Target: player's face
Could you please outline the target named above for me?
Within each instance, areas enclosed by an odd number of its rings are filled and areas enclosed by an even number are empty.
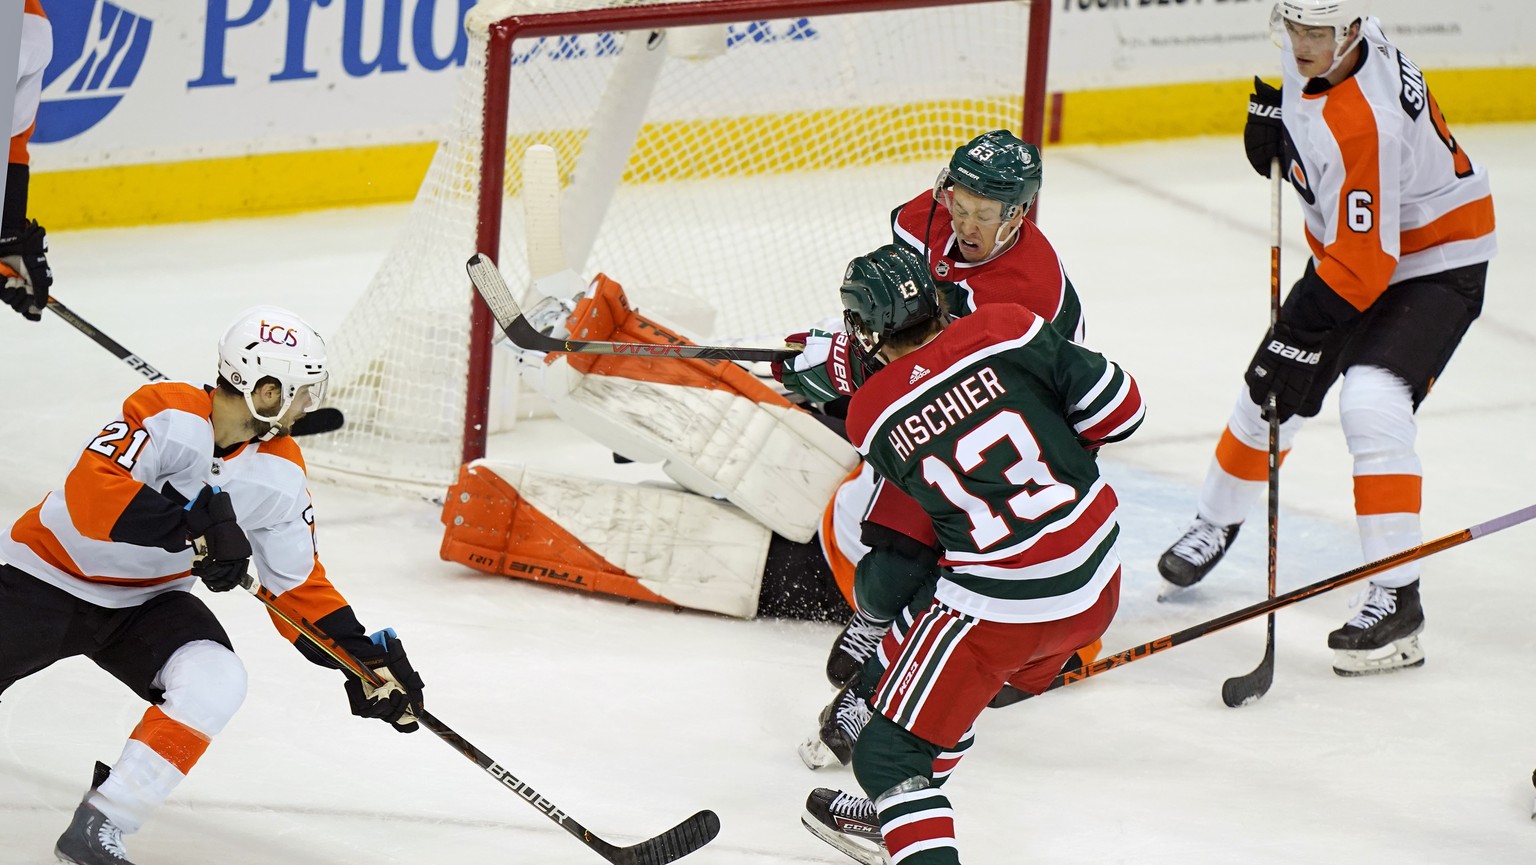
[[[1002,216],[1005,205],[1001,202],[978,195],[962,187],[956,186],[950,189],[947,203],[961,255],[967,262],[974,263],[987,260],[993,253],[999,236],[999,230],[1004,224]]]
[[[1309,78],[1320,77],[1326,74],[1334,62],[1334,55],[1337,45],[1334,27],[1308,27],[1286,20],[1285,27],[1291,43],[1293,55],[1301,74]]]

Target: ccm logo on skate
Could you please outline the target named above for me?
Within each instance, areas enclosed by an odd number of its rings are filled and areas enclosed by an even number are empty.
[[[1268,346],[1268,350],[1280,357],[1294,360],[1298,363],[1310,365],[1315,365],[1320,361],[1321,353],[1317,350],[1310,351],[1293,346],[1286,345],[1278,340],[1272,340]]]
[[[505,769],[494,762],[487,771],[505,786],[522,797],[536,808],[557,820],[564,821],[568,817],[549,801],[531,787],[515,778]]]

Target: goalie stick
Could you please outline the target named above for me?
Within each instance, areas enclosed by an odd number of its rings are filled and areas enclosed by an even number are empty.
[[[1493,519],[1421,544],[1322,580],[1265,600],[1152,641],[1103,657],[1081,668],[1059,674],[1044,690],[1053,690],[1122,666],[1229,627],[1278,610],[1323,593],[1510,527],[1536,518],[1536,505],[1531,505]],[[1006,685],[989,705],[994,708],[1013,704],[1029,698],[1030,694]]]
[[[595,835],[546,798],[428,712],[422,710],[417,717],[419,723],[606,860],[615,865],[665,865],[701,848],[715,838],[721,828],[718,816],[711,810],[700,811],[659,835],[627,847],[618,847]],[[348,673],[376,687],[384,684],[384,679],[306,619],[289,609],[280,598],[247,574],[239,583],[276,615],[328,655]]]
[[[170,379],[157,369],[98,329],[55,298],[50,296],[47,302],[47,308],[152,382],[165,381]],[[323,407],[308,413],[293,425],[290,434],[296,437],[330,432],[340,429],[344,424],[344,415],[339,409]]]
[[[494,262],[483,253],[476,253],[467,261],[466,268],[475,288],[490,309],[498,324],[514,345],[520,348],[543,352],[620,355],[642,357],[740,361],[744,362],[788,360],[799,353],[794,350],[678,344],[627,343],[560,339],[541,333],[526,320]]]
[[[1268,580],[1267,584],[1268,598],[1274,598],[1276,590],[1279,501],[1279,422],[1275,394],[1267,395],[1265,411],[1268,427],[1267,480]],[[1268,615],[1265,653],[1258,666],[1251,673],[1227,679],[1223,684],[1221,693],[1223,701],[1227,707],[1240,707],[1265,695],[1273,683],[1275,658],[1275,613]],[[1270,161],[1271,192],[1270,305],[1271,331],[1278,322],[1280,305],[1281,189],[1282,183],[1281,162],[1278,157]]]

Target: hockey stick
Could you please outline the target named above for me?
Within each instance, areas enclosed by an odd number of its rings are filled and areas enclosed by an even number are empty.
[[[678,344],[629,343],[559,339],[539,332],[524,317],[494,262],[483,254],[477,253],[468,260],[466,267],[472,283],[491,310],[499,325],[513,343],[520,348],[544,352],[621,355],[642,357],[742,361],[746,362],[787,360],[799,353],[791,350]]]
[[[418,722],[609,862],[615,865],[665,865],[705,846],[719,833],[720,825],[717,815],[711,810],[700,811],[662,834],[627,847],[618,847],[599,838],[509,771],[428,712],[422,711],[417,716]],[[328,655],[347,672],[376,687],[384,684],[384,679],[311,623],[289,609],[283,601],[247,574],[240,584],[276,615]]]
[[[1268,467],[1267,490],[1268,542],[1268,597],[1273,600],[1276,589],[1278,523],[1279,511],[1279,421],[1275,394],[1267,395],[1265,410],[1268,424]],[[1239,707],[1264,696],[1272,685],[1275,665],[1275,614],[1268,615],[1265,653],[1258,667],[1248,674],[1227,679],[1222,685],[1222,700],[1229,707]],[[1280,305],[1281,188],[1282,184],[1281,160],[1277,157],[1272,159],[1270,169],[1271,191],[1270,322],[1272,331],[1278,321]]]
[[[169,380],[164,374],[89,323],[51,295],[47,302],[47,308],[152,382]],[[344,425],[344,417],[341,411],[335,408],[320,408],[307,414],[294,424],[290,434],[297,437],[335,431]]]
[[[1531,505],[1488,521],[1418,545],[1350,570],[1254,604],[1174,633],[1096,660],[1081,668],[1060,674],[1046,687],[1047,691],[1077,682],[1266,614],[1337,588],[1443,551],[1470,541],[1536,518],[1536,505]],[[1030,694],[1008,686],[989,704],[995,708],[1028,699]]]

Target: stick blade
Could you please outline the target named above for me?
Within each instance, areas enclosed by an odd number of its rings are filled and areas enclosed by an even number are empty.
[[[658,836],[628,847],[617,850],[609,860],[617,865],[665,865],[698,850],[712,841],[719,833],[721,826],[718,816],[712,811],[706,809],[695,814]]]
[[[1270,613],[1268,624],[1268,635],[1265,654],[1257,668],[1248,674],[1226,680],[1222,687],[1222,698],[1225,705],[1232,708],[1240,707],[1262,698],[1268,691],[1273,683],[1275,650],[1274,633],[1274,614]]]

